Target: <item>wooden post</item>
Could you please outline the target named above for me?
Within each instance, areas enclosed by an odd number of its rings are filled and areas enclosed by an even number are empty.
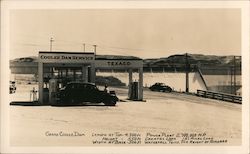
[[[131,90],[132,76],[132,69],[129,69],[128,73],[129,71],[129,75],[128,88],[128,98],[130,98],[132,90],[131,92]]]
[[[43,84],[44,86],[43,77],[43,63],[42,62],[38,62],[38,76],[39,90],[39,103],[42,104],[43,104]]]
[[[186,68],[185,66],[186,72],[186,93],[189,93],[189,64],[188,59],[188,55],[187,52],[185,56],[186,64]]]
[[[138,99],[140,100],[143,100],[143,68],[139,68],[139,94],[138,97],[139,95]]]

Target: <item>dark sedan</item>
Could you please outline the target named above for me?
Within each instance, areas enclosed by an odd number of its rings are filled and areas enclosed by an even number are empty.
[[[172,90],[172,88],[168,86],[163,83],[156,83],[150,87],[148,88],[152,91],[167,92],[171,92]]]
[[[108,93],[104,91],[99,90],[95,85],[91,83],[75,82],[70,82],[57,93],[57,101],[56,105],[73,105],[78,104],[82,102],[99,103],[103,103],[107,106],[115,106],[118,99],[115,93]]]

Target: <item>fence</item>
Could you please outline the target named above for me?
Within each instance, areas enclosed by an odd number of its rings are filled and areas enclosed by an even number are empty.
[[[199,90],[197,90],[197,96],[208,98],[220,100],[225,101],[231,102],[235,103],[242,104],[242,98],[243,97],[234,95],[222,93],[209,91]]]

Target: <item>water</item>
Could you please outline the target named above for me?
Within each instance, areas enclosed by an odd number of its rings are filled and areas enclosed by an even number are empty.
[[[185,91],[186,87],[186,78],[185,73],[175,73],[171,72],[159,73],[154,73],[146,72],[144,73],[143,74],[143,86],[145,87],[149,87],[155,83],[160,82],[164,83],[169,86],[173,89],[180,92]],[[231,76],[229,75],[203,75],[203,77],[208,87],[214,86],[229,85],[231,84]],[[189,91],[192,92],[197,92],[197,89],[202,90],[207,90],[203,81],[198,73],[192,72],[193,73],[189,73]],[[113,76],[117,78],[127,85],[128,85],[128,73],[124,72],[125,73],[111,72],[96,72],[97,77],[98,76]],[[13,76],[13,74],[11,75],[13,79],[14,78],[27,81],[27,80],[31,81],[35,79],[34,75],[23,75],[19,74],[14,77]],[[237,75],[236,77],[236,81],[237,85],[241,85],[241,75]],[[138,81],[138,73],[133,73],[133,81]]]
[[[203,75],[204,78],[208,86],[226,85],[230,85],[231,83],[231,75]],[[237,85],[241,85],[241,84],[242,78],[241,80],[241,75],[236,75],[236,83]]]
[[[155,83],[157,82],[161,82],[164,83],[169,86],[173,89],[177,91],[185,91],[186,87],[186,77],[185,73],[143,73],[143,86],[145,87],[149,87]],[[198,88],[199,89],[202,90],[206,90],[206,89],[205,85],[200,76],[198,73],[189,73],[189,91],[192,92],[196,92]],[[128,85],[128,73],[124,73],[108,72],[97,72],[96,75],[101,76],[113,76],[119,79],[124,83],[127,85]],[[138,73],[133,73],[133,81],[138,81]]]

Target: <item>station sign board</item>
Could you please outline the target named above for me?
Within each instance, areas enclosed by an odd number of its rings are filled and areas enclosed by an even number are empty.
[[[90,63],[94,62],[95,58],[95,57],[94,53],[79,53],[59,52],[39,52],[38,62],[47,63]]]
[[[141,60],[127,60],[119,59],[117,60],[96,60],[95,63],[95,67],[98,68],[112,68],[110,69],[115,68],[142,68],[143,66],[143,61]]]

